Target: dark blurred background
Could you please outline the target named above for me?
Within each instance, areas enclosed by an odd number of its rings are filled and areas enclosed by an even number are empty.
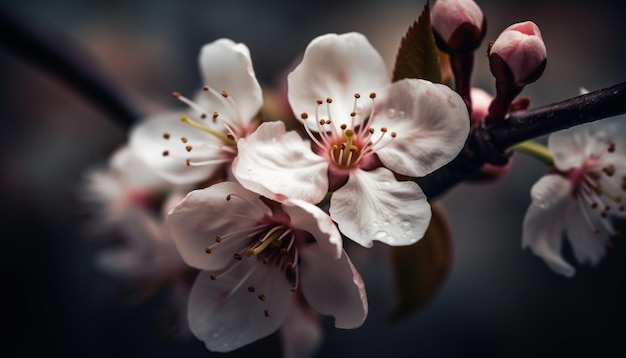
[[[140,304],[129,304],[125,299],[123,284],[97,270],[92,261],[97,248],[83,233],[84,217],[76,197],[85,170],[104,163],[113,150],[126,140],[126,132],[111,117],[71,87],[5,46],[0,46],[0,215],[2,226],[0,324],[2,328],[0,351],[3,357],[42,355],[73,357],[138,357],[277,356],[280,351],[276,334],[231,354],[212,354],[196,339],[181,342],[169,338],[158,322],[165,295],[157,294]],[[545,166],[522,155],[515,155],[512,170],[494,184],[462,184],[442,199],[452,225],[455,258],[448,278],[430,306],[394,325],[384,320],[393,307],[393,289],[386,248],[379,245],[370,250],[353,248],[353,260],[365,280],[371,312],[362,328],[342,331],[328,326],[319,357],[469,357],[625,356],[624,337],[626,330],[626,246],[619,237],[605,259],[595,268],[579,267],[575,278],[567,279],[552,273],[539,258],[521,247],[521,224],[528,204],[530,187],[545,172]],[[425,1],[245,1],[80,1],[76,0],[2,2],[0,7],[5,13],[16,16],[25,25],[79,45],[89,62],[119,88],[118,93],[146,114],[178,106],[170,97],[172,90],[191,95],[201,84],[196,59],[201,45],[223,36],[248,45],[259,80],[266,89],[279,88],[285,72],[315,36],[329,32],[362,31],[382,54],[391,70],[401,37],[423,8]],[[486,43],[477,51],[474,85],[494,93],[486,58],[487,42],[492,40],[511,23],[532,19],[540,28],[548,49],[548,64],[542,79],[523,90],[533,108],[578,95],[581,86],[593,91],[626,80],[626,23],[622,6],[615,1],[482,1],[478,1],[488,20]],[[4,31],[3,44],[13,35]],[[566,247],[567,260],[574,260]]]

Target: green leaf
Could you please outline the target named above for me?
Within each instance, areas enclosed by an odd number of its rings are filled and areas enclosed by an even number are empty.
[[[408,246],[391,248],[391,258],[395,282],[396,304],[389,318],[393,322],[404,318],[429,304],[447,277],[452,263],[452,252],[451,233],[449,229],[448,220],[443,207],[437,202],[432,202],[432,218],[424,237],[415,244]]]
[[[432,82],[441,83],[441,73],[438,50],[435,41],[430,20],[430,10],[428,0],[421,14],[415,22],[409,28],[402,39],[396,58],[393,74],[393,82],[406,78],[418,78],[428,80]]]

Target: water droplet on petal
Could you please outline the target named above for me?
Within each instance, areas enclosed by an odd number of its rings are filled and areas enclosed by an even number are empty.
[[[388,110],[388,116],[392,118],[394,118],[396,114],[396,110],[392,108]]]
[[[374,234],[374,238],[380,240],[385,238],[386,236],[387,238],[387,232],[383,231],[378,231]]]
[[[399,111],[398,115],[400,119],[401,118],[404,118],[405,116],[405,112],[403,111]]]

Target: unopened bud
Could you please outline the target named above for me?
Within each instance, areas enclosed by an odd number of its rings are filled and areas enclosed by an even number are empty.
[[[545,68],[547,59],[546,48],[539,29],[536,24],[531,21],[527,21],[514,24],[505,29],[491,45],[489,49],[489,59],[491,72],[496,78],[496,80],[513,85],[517,87],[522,87],[537,80],[541,75]]]
[[[486,34],[486,20],[480,7],[472,0],[438,0],[433,7],[431,13],[431,20],[433,31],[438,47],[443,51],[449,53],[460,53],[472,51],[479,47]]]

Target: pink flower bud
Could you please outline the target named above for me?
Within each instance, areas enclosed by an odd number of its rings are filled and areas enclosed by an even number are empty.
[[[541,76],[546,65],[546,48],[539,29],[536,24],[530,21],[513,24],[504,30],[490,47],[489,52],[489,56],[491,72],[496,78],[496,80],[512,84],[518,87],[524,86],[537,80]]]
[[[438,0],[433,7],[431,14],[431,20],[437,45],[442,51],[450,53],[469,52],[478,48],[486,33],[486,20],[479,6],[472,0]]]

